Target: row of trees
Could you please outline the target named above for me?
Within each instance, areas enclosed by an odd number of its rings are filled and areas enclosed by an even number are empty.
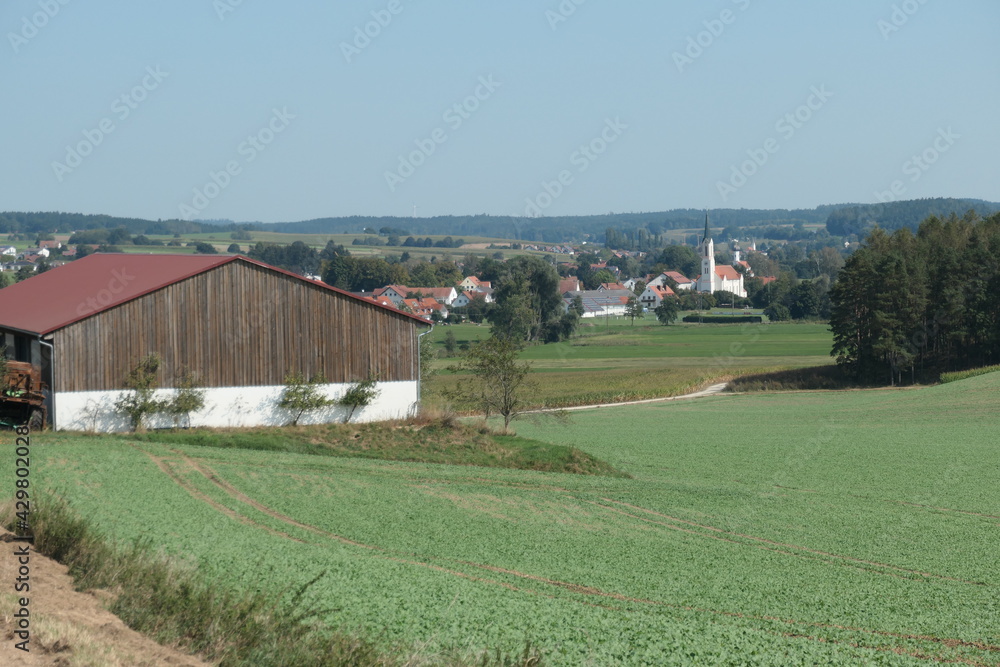
[[[960,219],[953,215],[946,220],[933,217],[921,224],[915,236],[907,227],[890,234],[877,228],[868,235],[865,245],[849,258],[830,294],[832,306],[831,325],[834,335],[833,353],[839,364],[860,381],[900,383],[944,371],[1000,363],[1000,217],[1000,213],[984,220],[972,212]]]

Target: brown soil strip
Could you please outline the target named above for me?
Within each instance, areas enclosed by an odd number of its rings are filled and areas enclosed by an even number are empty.
[[[844,560],[926,577],[980,586],[986,583],[961,579],[893,565],[889,564],[846,556],[809,548],[736,532],[728,531],[719,528],[682,519],[630,504],[602,497],[601,500],[630,508],[677,522],[718,533],[740,537],[751,540],[814,554],[835,559]]]
[[[181,650],[160,645],[131,628],[105,608],[104,602],[108,594],[102,591],[78,592],[66,566],[30,549],[30,599],[31,637],[27,652],[16,648],[14,606],[4,601],[4,613],[0,614],[0,665],[7,667],[65,667],[71,664],[126,665],[140,665],[144,667],[207,667],[211,664],[196,656],[187,655]],[[12,543],[13,535],[0,528],[0,580],[13,583],[20,565]],[[14,590],[5,586],[4,596],[14,597]]]

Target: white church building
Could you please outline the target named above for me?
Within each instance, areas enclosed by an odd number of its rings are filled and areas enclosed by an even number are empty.
[[[697,291],[702,292],[728,291],[744,299],[747,295],[744,284],[744,276],[732,266],[716,266],[713,240],[710,235],[708,216],[706,213],[705,229],[703,239],[699,247],[699,253],[701,257],[701,273],[697,281]]]

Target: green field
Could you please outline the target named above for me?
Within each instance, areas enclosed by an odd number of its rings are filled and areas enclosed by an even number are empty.
[[[626,401],[684,394],[715,382],[728,380],[736,374],[831,364],[832,335],[825,323],[787,323],[739,325],[677,324],[665,328],[648,315],[646,320],[637,320],[634,327],[628,319],[585,320],[577,336],[567,342],[528,347],[520,357],[530,363],[537,388],[533,403],[553,407]],[[448,332],[454,333],[457,344],[470,343],[490,336],[489,326],[465,325],[437,326],[431,335],[439,355],[444,355],[433,364],[441,373],[431,377],[427,383],[427,401],[440,406],[443,390],[453,388],[458,379],[446,369],[458,361],[457,356],[447,357],[443,342]]]
[[[38,435],[32,453],[32,485],[63,490],[77,510],[120,539],[143,537],[224,584],[251,590],[279,591],[327,572],[309,595],[333,610],[325,621],[433,656],[442,646],[520,650],[529,639],[541,648],[550,664],[917,665],[948,661],[977,665],[1000,665],[1000,561],[996,556],[1000,527],[999,373],[924,389],[731,396],[579,412],[569,423],[520,424],[523,437],[577,446],[634,476],[630,479],[221,449],[109,438]],[[14,456],[7,456],[2,475],[13,480]]]

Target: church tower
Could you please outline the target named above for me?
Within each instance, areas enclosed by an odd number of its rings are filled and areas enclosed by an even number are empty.
[[[701,265],[701,274],[698,281],[697,290],[701,292],[711,292],[715,291],[715,266],[714,243],[711,237],[709,227],[708,213],[706,212],[704,236],[700,245]]]

